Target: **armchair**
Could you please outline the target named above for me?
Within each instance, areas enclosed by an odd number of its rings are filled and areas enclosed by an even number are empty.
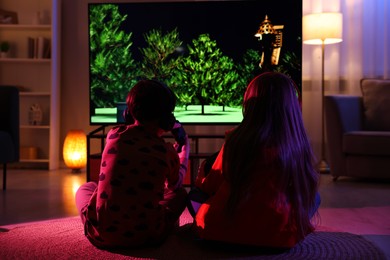
[[[325,124],[327,144],[327,151],[331,174],[336,181],[339,176],[346,176],[372,178],[390,178],[390,80],[376,79],[362,79],[361,84],[362,96],[338,95],[329,95],[324,97],[325,117]]]
[[[0,152],[0,161],[3,165],[3,190],[7,189],[6,188],[6,183],[7,163],[15,162],[19,161],[19,91],[16,87],[10,86],[0,86]]]

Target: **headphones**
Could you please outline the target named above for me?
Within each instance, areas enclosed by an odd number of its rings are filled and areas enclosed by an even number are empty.
[[[162,82],[155,80],[140,80],[129,92],[126,100],[127,108],[123,112],[123,117],[126,124],[132,124],[135,122],[134,118],[140,121],[147,120],[153,118],[153,115],[157,115],[160,113],[158,124],[160,128],[166,131],[171,131],[176,121],[173,113],[176,103],[176,98],[172,90]],[[156,90],[157,93],[144,93],[143,92],[144,96],[140,95],[139,93],[143,86],[148,87],[156,86],[164,91],[166,95],[162,95]],[[163,99],[167,98],[166,104],[163,102],[152,102],[157,100],[158,98]],[[136,90],[132,89],[136,88]],[[134,93],[132,92],[137,91]]]

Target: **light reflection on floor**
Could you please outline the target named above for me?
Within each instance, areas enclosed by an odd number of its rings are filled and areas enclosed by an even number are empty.
[[[78,175],[73,174],[72,176],[68,176],[68,178],[64,178],[62,190],[64,206],[64,210],[69,214],[73,214],[75,210],[75,203],[74,201],[75,195],[78,189],[85,181],[86,180],[80,180],[80,176]],[[73,201],[70,199],[73,198]]]
[[[4,192],[0,192],[0,225],[11,224],[62,217],[73,216],[77,216],[74,197],[78,187],[86,181],[86,175],[85,170],[80,173],[73,173],[67,169],[62,169],[53,171],[39,170],[9,169],[7,175],[7,190]]]

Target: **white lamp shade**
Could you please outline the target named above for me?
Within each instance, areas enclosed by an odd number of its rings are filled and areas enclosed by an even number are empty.
[[[303,16],[302,24],[303,42],[305,44],[330,44],[337,43],[342,41],[342,13],[314,13]]]

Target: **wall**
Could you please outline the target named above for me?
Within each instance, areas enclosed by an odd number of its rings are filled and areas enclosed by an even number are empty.
[[[60,144],[62,145],[68,130],[73,129],[82,129],[87,132],[93,129],[89,126],[88,113],[88,98],[89,94],[88,89],[88,48],[87,29],[86,6],[85,1],[70,0],[62,1],[62,46],[61,97],[61,125]]]
[[[87,6],[88,0],[63,0],[62,5],[62,66],[61,105],[61,127],[60,142],[61,148],[67,132],[69,129],[82,129],[87,133],[95,129],[97,126],[90,126],[89,121],[88,60],[88,38],[87,15]],[[316,110],[310,109],[314,104],[310,103],[310,95],[316,95],[317,92],[312,93],[310,84],[304,82],[303,89],[303,109],[304,120],[316,152],[318,155],[321,131],[318,127],[320,115]],[[223,126],[212,126],[206,127],[196,126],[186,128],[188,133],[197,134],[207,133],[210,134],[221,134],[230,127]],[[218,149],[221,143],[219,140],[215,142],[205,142],[200,144],[208,151],[212,151]],[[99,148],[93,143],[93,151]],[[314,119],[313,122],[307,120],[307,118]],[[109,2],[108,1],[93,1],[96,2]],[[126,2],[122,0],[117,2]]]

